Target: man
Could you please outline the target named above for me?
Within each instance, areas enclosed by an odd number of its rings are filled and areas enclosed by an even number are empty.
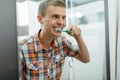
[[[70,56],[75,58],[84,63],[86,63],[90,60],[88,51],[82,39],[81,34],[81,30],[76,26],[71,26],[67,29],[71,31],[70,35],[74,37],[76,40],[78,44],[78,48],[74,48],[74,46],[72,46],[71,42],[67,40],[64,36],[62,36],[60,31],[56,30],[59,28],[62,29],[65,27],[66,13],[65,2],[62,0],[43,0],[40,5],[39,7],[38,14],[37,18],[39,22],[42,26],[40,27],[42,27],[37,34],[20,42],[20,51],[21,49],[20,57],[22,64],[22,80],[60,80],[61,75],[64,62],[66,56]]]

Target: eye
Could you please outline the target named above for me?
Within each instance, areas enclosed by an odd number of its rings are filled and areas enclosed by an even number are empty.
[[[60,17],[57,15],[53,15],[52,18],[54,19],[58,19]]]
[[[66,17],[63,17],[63,20],[66,20]]]

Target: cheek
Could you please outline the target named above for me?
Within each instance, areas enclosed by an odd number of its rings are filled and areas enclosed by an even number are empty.
[[[47,29],[51,28],[54,24],[55,26],[55,21],[54,21],[50,19],[46,19],[42,22],[44,22],[43,25],[46,26]]]
[[[64,22],[62,27],[64,27],[62,28],[66,27],[66,23]]]
[[[48,26],[50,23],[50,21],[48,20],[44,20],[43,23],[44,26]]]
[[[66,20],[64,23],[64,28],[66,25]]]

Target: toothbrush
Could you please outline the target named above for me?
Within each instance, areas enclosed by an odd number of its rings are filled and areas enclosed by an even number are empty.
[[[65,32],[69,34],[71,34],[71,30],[63,30],[60,28],[55,29],[59,32]]]

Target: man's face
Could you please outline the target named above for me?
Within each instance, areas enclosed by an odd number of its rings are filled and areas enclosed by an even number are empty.
[[[64,7],[54,6],[49,6],[47,9],[45,16],[41,18],[42,30],[43,28],[44,32],[49,33],[47,34],[55,36],[59,36],[62,34],[59,32],[57,32],[56,28],[62,28],[63,29],[65,25],[66,21],[66,9]]]

